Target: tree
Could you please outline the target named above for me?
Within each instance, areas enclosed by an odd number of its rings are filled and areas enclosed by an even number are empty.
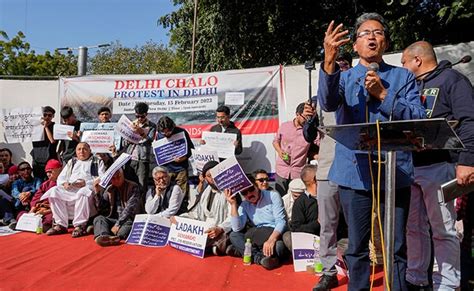
[[[0,31],[0,75],[13,76],[49,76],[72,75],[76,74],[77,68],[77,58],[71,54],[65,55],[61,54],[57,50],[52,54],[47,50],[44,55],[37,55],[34,50],[30,50],[30,44],[24,41],[25,35],[20,31],[15,37],[10,40],[8,36],[4,31]]]
[[[175,52],[161,44],[157,44],[150,41],[141,47],[129,48],[123,47],[118,41],[109,47],[101,49],[97,54],[90,59],[89,72],[93,74],[130,74],[175,73],[179,73],[184,71],[184,63],[177,57]]]
[[[467,0],[448,1],[444,0],[421,1],[415,0],[357,0],[344,0],[340,1],[326,0],[319,1],[303,0],[290,1],[278,0],[263,0],[259,1],[243,0],[198,0],[198,19],[195,55],[195,69],[202,72],[263,66],[279,64],[300,64],[309,59],[322,60],[323,35],[331,19],[343,24],[350,30],[357,16],[365,12],[377,11],[386,18],[391,31],[391,51],[401,50],[414,41],[424,39],[435,45],[468,41],[473,39],[472,29],[465,33],[463,29],[472,26],[473,1]],[[194,7],[194,0],[173,0],[177,10],[160,18],[158,23],[166,28],[170,28],[171,38],[170,42],[180,56],[185,59],[189,69],[192,38],[192,30]]]

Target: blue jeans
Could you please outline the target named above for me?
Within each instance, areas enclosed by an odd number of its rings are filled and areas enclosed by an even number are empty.
[[[339,193],[341,202],[348,227],[349,243],[346,255],[350,277],[348,290],[369,290],[370,285],[369,283],[371,270],[370,265],[369,250],[368,246],[370,237],[372,198],[372,192],[361,190],[355,190],[350,188],[339,186]],[[405,275],[407,263],[406,244],[405,232],[410,199],[410,188],[396,189],[395,216],[394,221],[395,227],[394,232],[394,264],[393,285],[391,290],[407,290],[405,279]],[[383,222],[384,199],[381,197],[381,218]],[[380,195],[384,197],[383,190]]]

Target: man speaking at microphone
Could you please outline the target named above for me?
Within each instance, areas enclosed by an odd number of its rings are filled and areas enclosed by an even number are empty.
[[[438,269],[434,271],[432,277],[434,290],[454,290],[460,286],[460,243],[455,230],[456,214],[453,200],[448,202],[440,201],[438,194],[440,185],[451,180],[456,176],[458,184],[466,185],[474,182],[474,98],[472,85],[468,79],[456,70],[451,69],[452,65],[446,61],[441,61],[438,66],[436,55],[431,44],[425,41],[418,41],[407,47],[403,52],[401,62],[403,66],[411,71],[417,76],[423,104],[428,118],[445,118],[449,120],[458,120],[459,122],[455,130],[467,149],[459,153],[445,150],[429,150],[418,152],[413,154],[415,180],[413,185],[407,230],[408,264],[406,280],[418,288],[431,285],[428,275],[431,257],[431,241],[433,242],[434,256],[438,265]],[[430,227],[432,234],[430,238]]]
[[[382,56],[389,45],[390,33],[383,17],[376,13],[365,13],[356,20],[353,38],[353,48],[360,58],[359,63],[352,69],[342,72],[336,62],[336,56],[339,48],[349,42],[348,30],[343,30],[343,24],[335,25],[333,20],[329,25],[325,34],[324,43],[325,54],[319,77],[318,96],[322,109],[326,111],[336,111],[336,124],[346,124],[387,121],[392,110],[392,103],[396,97],[393,117],[398,120],[425,118],[425,113],[420,101],[418,89],[412,73],[405,69],[389,65],[384,62]],[[335,158],[329,173],[329,180],[339,185],[339,194],[345,217],[348,224],[349,244],[346,254],[350,277],[349,290],[369,290],[370,264],[368,243],[370,235],[372,208],[372,186],[376,181],[376,167],[370,167],[373,162],[366,151],[351,150],[337,142]],[[413,178],[413,170],[410,152],[397,152],[395,223],[393,290],[408,290],[405,281],[406,259],[406,249],[405,232],[410,196],[410,188]],[[406,86],[402,92],[395,94],[402,86]],[[372,176],[369,170],[373,169]],[[372,69],[368,70],[369,64]]]

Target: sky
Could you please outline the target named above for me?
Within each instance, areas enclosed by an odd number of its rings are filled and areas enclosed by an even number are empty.
[[[26,36],[25,40],[30,43],[32,49],[38,54],[42,54],[47,50],[52,51],[56,48],[65,47],[76,48],[80,46],[91,46],[118,41],[125,47],[131,47],[140,46],[151,40],[156,43],[168,44],[169,40],[168,31],[157,24],[157,20],[162,16],[177,9],[171,0],[42,0],[0,0],[0,29],[6,32],[11,39],[21,30]],[[93,54],[94,48],[88,51]]]

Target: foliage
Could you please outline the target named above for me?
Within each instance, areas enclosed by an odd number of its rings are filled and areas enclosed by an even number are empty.
[[[357,17],[364,12],[378,12],[386,18],[391,31],[391,51],[401,50],[414,41],[424,39],[435,45],[468,41],[473,39],[473,30],[463,33],[467,28],[472,26],[473,0],[448,1],[444,0],[361,0],[323,1],[299,0],[290,1],[278,0],[262,0],[258,1],[246,0],[198,0],[198,15],[195,54],[195,70],[201,72],[264,66],[279,64],[300,64],[309,59],[322,59],[322,43],[328,23],[333,19],[338,23],[344,23],[345,27],[350,29]],[[171,44],[190,67],[192,44],[192,32],[194,8],[194,0],[173,0],[177,10],[160,18],[158,23],[171,31]],[[352,50],[348,45],[344,50]]]
[[[47,50],[44,55],[36,55],[35,51],[30,49],[30,44],[24,41],[25,36],[21,31],[14,37],[10,40],[6,32],[0,30],[0,75],[11,76],[49,76],[74,75],[77,70],[77,62],[76,57],[71,54],[65,55],[61,54],[57,50],[52,54]]]
[[[89,67],[89,72],[93,74],[142,74],[179,73],[184,71],[183,62],[178,59],[173,51],[161,44],[157,44],[151,41],[140,47],[131,48],[123,47],[118,41],[109,47],[102,49],[94,56],[90,58]]]

